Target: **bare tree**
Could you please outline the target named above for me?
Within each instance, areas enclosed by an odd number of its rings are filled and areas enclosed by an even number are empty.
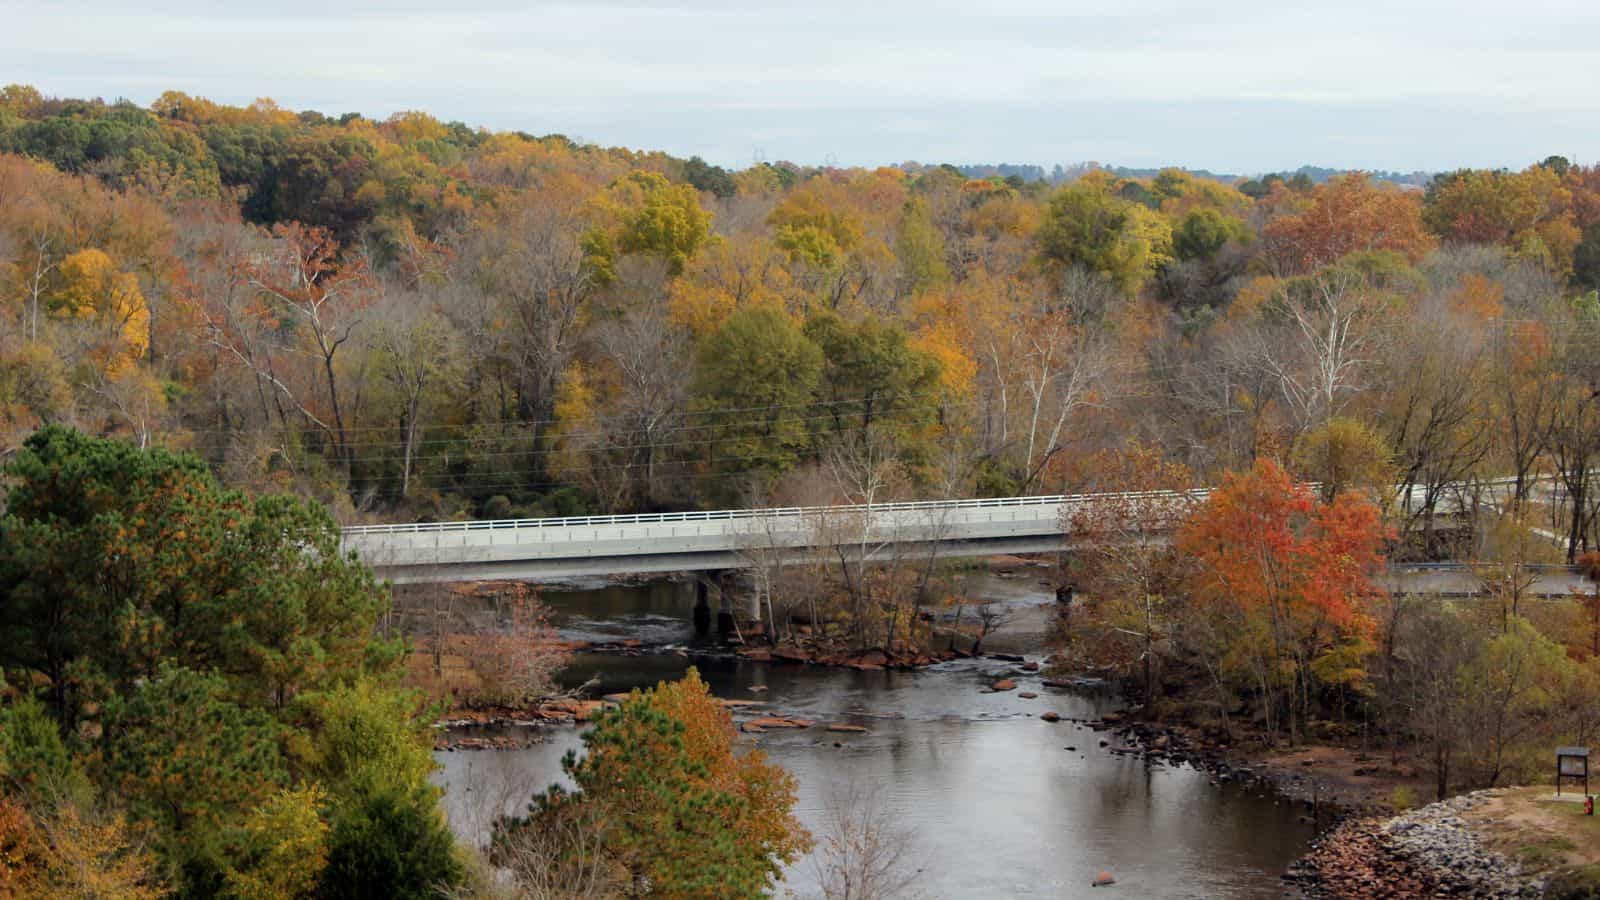
[[[1490,431],[1482,420],[1480,398],[1483,385],[1483,356],[1473,335],[1446,322],[1414,315],[1402,328],[1385,364],[1385,391],[1378,397],[1380,421],[1395,455],[1401,491],[1399,523],[1402,535],[1420,533],[1420,551],[1429,554],[1438,553],[1437,517],[1447,494],[1472,476],[1494,447]]]
[[[1521,614],[1521,605],[1539,578],[1539,567],[1557,562],[1561,556],[1559,548],[1549,534],[1541,534],[1516,512],[1506,512],[1491,520],[1488,527],[1484,529],[1473,557],[1473,571],[1486,592],[1500,605],[1501,632],[1508,630],[1512,619]]]
[[[852,781],[834,786],[823,801],[826,818],[818,848],[812,857],[817,879],[825,900],[912,900],[920,895],[915,886],[926,877],[924,868],[917,865],[915,838],[911,831],[897,824],[885,803],[881,790],[875,787],[864,787]]]
[[[1340,411],[1351,396],[1365,388],[1367,374],[1377,363],[1378,322],[1384,305],[1357,272],[1335,269],[1314,277],[1305,286],[1285,288],[1279,295],[1284,325],[1277,329],[1276,338],[1263,344],[1262,361],[1278,380],[1282,395],[1303,429],[1323,422]]]
[[[1111,655],[1095,662],[1141,668],[1145,701],[1149,702],[1156,695],[1158,656],[1171,654],[1178,601],[1184,594],[1184,559],[1173,549],[1171,536],[1200,502],[1189,469],[1162,459],[1159,451],[1135,444],[1121,451],[1101,454],[1090,461],[1095,473],[1094,488],[1120,488],[1090,502],[1070,504],[1063,509],[1063,530],[1072,536],[1067,579],[1084,593],[1098,638],[1090,642],[1096,653]]]
[[[875,582],[867,566],[886,552],[892,554],[896,546],[893,534],[885,533],[874,508],[905,487],[904,472],[889,438],[880,431],[869,430],[864,433],[845,433],[831,446],[825,456],[825,465],[844,498],[854,509],[837,515],[827,529],[835,535],[831,543],[840,565],[840,574],[852,603],[852,621],[860,646],[868,644],[865,628],[876,599],[874,594]]]
[[[409,495],[418,442],[434,405],[449,393],[447,388],[459,378],[462,360],[460,336],[440,312],[433,299],[417,293],[408,292],[391,298],[374,333],[373,341],[380,378],[393,389],[396,402],[401,453],[401,497]]]
[[[302,414],[325,431],[333,444],[336,458],[348,470],[353,462],[353,449],[347,434],[340,380],[335,367],[336,358],[362,320],[356,315],[376,298],[381,286],[368,270],[364,257],[357,255],[341,261],[339,244],[328,230],[292,224],[276,226],[273,253],[263,259],[251,259],[244,268],[249,284],[290,320],[303,326],[320,367],[327,404],[327,420],[312,414],[306,403],[295,400]],[[275,317],[273,311],[263,310],[259,313]],[[281,389],[284,383],[273,379]]]
[[[1089,403],[1095,389],[1101,388],[1109,367],[1109,353],[1091,318],[1103,303],[1104,284],[1079,276],[1069,280],[1066,300],[1041,303],[1028,313],[1023,327],[1022,382],[1029,399],[1024,461],[1030,483],[1050,457],[1060,449],[1063,432],[1073,416]]]
[[[1438,800],[1448,796],[1458,757],[1467,739],[1464,687],[1460,672],[1482,640],[1465,620],[1437,598],[1428,598],[1419,610],[1402,622],[1398,640],[1400,668],[1392,688],[1405,697],[1400,703],[1410,712],[1410,726],[1424,745],[1434,773]]]
[[[628,873],[606,849],[606,820],[596,804],[566,803],[559,809],[518,821],[514,827],[496,829],[490,852],[490,860],[508,873],[515,889],[514,896],[531,900],[587,900],[591,898],[616,898],[630,895],[632,883]]]
[[[509,199],[493,216],[485,220],[471,242],[478,282],[501,303],[512,324],[502,347],[514,378],[516,417],[525,420],[549,420],[561,376],[576,349],[582,314],[598,286],[596,275],[587,261],[582,243],[584,186],[553,179],[549,183]]]
[[[978,622],[977,632],[971,650],[974,655],[981,652],[983,642],[992,634],[1004,627],[1012,617],[1012,609],[992,601],[982,602],[976,611]]]
[[[667,317],[665,301],[654,299],[630,305],[621,315],[598,328],[595,339],[602,359],[614,367],[619,377],[616,406],[608,418],[616,423],[614,440],[621,449],[621,470],[643,483],[633,491],[639,501],[652,506],[665,498],[660,473],[668,461],[667,440],[683,417],[685,402],[687,354],[687,335]]]

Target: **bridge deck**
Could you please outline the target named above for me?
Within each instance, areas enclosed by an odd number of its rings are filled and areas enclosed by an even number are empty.
[[[1063,548],[1065,524],[1074,508],[1113,502],[1147,504],[1175,514],[1204,499],[1208,491],[1183,492],[1140,492],[912,502],[857,506],[803,507],[363,526],[344,528],[344,546],[395,583],[505,578],[535,580],[578,576],[737,568],[776,556],[796,560],[816,557],[826,548],[842,544],[865,546],[868,558],[879,559],[926,553],[942,556],[980,556],[998,553],[1049,552]]]

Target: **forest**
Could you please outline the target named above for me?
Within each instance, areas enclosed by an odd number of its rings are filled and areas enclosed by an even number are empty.
[[[1043,168],[905,164],[871,169],[763,163],[744,168],[399,113],[383,120],[163,94],[153,105],[56,98],[17,84],[0,90],[0,453],[7,492],[1,522],[0,871],[32,872],[34,891],[82,890],[91,869],[141,895],[356,896],[367,882],[417,897],[470,883],[476,862],[451,844],[426,778],[431,699],[400,685],[408,636],[390,634],[388,592],[336,550],[339,524],[1110,491],[1172,491],[1180,507],[1103,503],[1063,524],[1080,538],[1051,576],[1080,602],[1062,604],[1054,666],[1122,677],[1149,717],[1196,722],[1223,741],[1358,741],[1432,774],[1438,794],[1522,778],[1548,743],[1600,734],[1600,599],[1533,596],[1541,566],[1600,574],[1600,361],[1600,169],[1553,156],[1518,170],[1464,170],[1401,183],[1362,172],[1229,178],[1085,167],[1042,181]],[[789,817],[793,779],[732,747],[728,716],[695,678],[631,696],[585,739],[590,755],[568,763],[577,794],[551,789],[522,818],[501,821],[492,862],[533,881],[558,871],[568,893],[641,893],[653,882],[698,897],[730,884],[759,895],[811,841]],[[841,551],[836,567],[753,567],[770,642],[837,638],[846,650],[915,655],[976,620],[974,651],[992,624],[985,609],[973,620],[931,560],[904,559],[873,570]],[[1391,594],[1378,586],[1391,561],[1459,562],[1482,589],[1479,602]],[[627,780],[651,765],[672,773],[673,789],[640,806]],[[707,834],[648,830],[707,807],[725,811]],[[592,839],[595,866],[562,869]]]
[[[1510,475],[1523,498],[1537,476],[1553,476],[1576,502],[1561,525],[1572,557],[1595,543],[1588,459],[1599,424],[1589,398],[1600,375],[1583,349],[1600,307],[1600,171],[1554,157],[1520,171],[1456,171],[1411,191],[1352,172],[1317,183],[1305,175],[1222,183],[1171,170],[1140,180],[1094,171],[1063,185],[963,176],[949,165],[830,170],[770,163],[730,172],[694,159],[577,144],[561,136],[494,133],[409,112],[382,121],[281,109],[266,99],[241,109],[169,92],[150,107],[55,98],[14,85],[0,100],[0,453],[45,421],[198,454],[231,486],[298,493],[327,503],[341,522],[613,512],[840,498],[849,493],[827,474],[829,456],[866,445],[895,462],[894,495],[926,497],[1085,491],[1101,480],[1086,462],[1134,440],[1211,482],[1260,458],[1303,459],[1296,476],[1323,477],[1296,447],[1333,419],[1360,423],[1419,499],[1397,522],[1406,554],[1449,556],[1432,516],[1449,485]]]

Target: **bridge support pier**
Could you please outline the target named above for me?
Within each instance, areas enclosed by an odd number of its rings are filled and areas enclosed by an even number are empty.
[[[717,578],[719,597],[719,610],[717,618],[718,632],[723,635],[733,634],[736,630],[736,624],[733,600],[733,579],[731,573],[724,571],[717,574]]]
[[[693,610],[693,622],[696,633],[702,635],[708,634],[711,626],[711,613],[708,601],[708,584],[704,575],[700,575],[695,578],[696,598],[696,603]]]
[[[1074,587],[1068,584],[1059,586],[1055,590],[1055,599],[1058,606],[1061,627],[1070,633],[1072,608],[1074,596]]]

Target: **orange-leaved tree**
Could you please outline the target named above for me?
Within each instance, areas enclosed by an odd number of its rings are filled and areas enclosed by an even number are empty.
[[[1362,681],[1361,659],[1373,625],[1367,613],[1368,599],[1378,590],[1372,579],[1383,563],[1383,545],[1389,536],[1376,505],[1348,492],[1324,504],[1273,461],[1262,460],[1248,473],[1229,475],[1177,534],[1178,548],[1195,562],[1195,600],[1216,610],[1234,625],[1222,657],[1224,666],[1260,693],[1268,732],[1275,735],[1286,724],[1291,741],[1298,739],[1300,726],[1323,689],[1344,689]]]
[[[569,753],[562,765],[579,790],[570,793],[555,785],[539,797],[528,818],[503,820],[496,826],[495,851],[499,858],[515,858],[519,849],[576,822],[598,833],[577,843],[599,845],[610,863],[623,869],[636,886],[646,887],[652,895],[688,898],[764,897],[787,864],[810,846],[810,836],[792,815],[796,780],[783,769],[767,762],[761,751],[735,752],[735,731],[728,713],[692,667],[682,680],[631,694],[584,735],[585,757]]]
[[[1375,183],[1365,174],[1356,173],[1336,177],[1314,189],[1307,209],[1275,219],[1263,227],[1264,253],[1275,274],[1309,273],[1356,251],[1393,250],[1416,263],[1435,243],[1423,225],[1420,198],[1415,194]]]

